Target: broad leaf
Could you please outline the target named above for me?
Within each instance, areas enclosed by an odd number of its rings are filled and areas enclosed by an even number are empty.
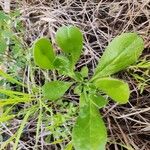
[[[107,142],[107,133],[106,128],[101,116],[100,115],[98,109],[94,104],[89,101],[89,104],[85,105],[81,109],[79,116],[77,119],[76,124],[74,125],[72,138],[73,144],[75,148],[75,150],[105,150],[105,146]]]
[[[82,49],[83,45],[83,38],[82,34],[78,28],[74,26],[70,26],[72,25],[68,26],[64,26],[58,29],[58,30],[56,34],[56,41],[60,48],[69,56],[70,56],[70,60],[73,66],[76,62],[77,62],[81,54]]]
[[[96,95],[92,94],[91,93],[90,98],[95,106],[99,108],[99,109],[102,108],[108,104],[108,102],[103,96],[99,95]]]
[[[95,79],[99,77],[105,77],[113,74],[119,71],[124,69],[137,61],[137,60],[144,48],[144,43],[142,38],[135,33],[124,33],[112,40],[109,44],[101,58],[95,72],[93,79]]]
[[[83,85],[79,84],[75,86],[77,87],[74,88],[74,93],[80,96],[82,92],[82,86]]]
[[[72,84],[73,83],[61,81],[53,81],[49,82],[45,83],[46,84],[42,87],[43,91],[43,94],[45,98],[52,100],[57,100],[57,99],[62,97]]]
[[[49,39],[45,38],[40,38],[42,39],[37,40],[34,45],[34,58],[35,64],[39,66],[40,68],[45,69],[53,69],[53,62],[55,58],[55,56],[52,46],[51,41],[50,43]]]
[[[53,64],[56,70],[58,70],[60,74],[67,74],[70,70],[70,63],[68,58],[62,55],[60,55],[56,56],[56,57]]]
[[[81,72],[82,77],[88,77],[88,73],[89,71],[87,66],[83,66],[81,69],[80,74]]]
[[[96,87],[104,92],[114,100],[117,102],[121,104],[124,104],[128,102],[130,94],[130,92],[128,84],[123,81],[117,79],[109,78],[101,78],[97,80],[94,83]]]

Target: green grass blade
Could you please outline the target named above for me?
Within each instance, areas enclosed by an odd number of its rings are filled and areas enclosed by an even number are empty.
[[[6,115],[8,116],[4,115],[1,115],[0,119],[0,123],[5,122],[15,117],[15,115]]]
[[[5,89],[7,90],[3,89],[0,89],[0,93],[3,94],[4,94],[11,97],[24,96],[25,97],[31,97],[31,95],[29,94],[25,94],[27,93],[20,92],[9,90]],[[16,96],[16,95],[17,95],[18,96]]]
[[[4,99],[0,100],[0,106],[2,107],[6,105],[15,104],[23,102],[28,102],[32,100],[33,99],[27,98],[15,98],[11,99]]]
[[[27,86],[20,82],[15,79],[8,74],[4,72],[0,69],[0,76],[1,76],[5,79],[12,83],[15,83],[24,87],[28,87]]]
[[[37,149],[37,145],[39,140],[40,126],[42,122],[42,109],[41,98],[40,100],[40,108],[39,112],[37,125],[36,130],[36,141],[34,149]]]
[[[22,121],[21,125],[17,133],[17,135],[15,139],[16,139],[15,143],[13,147],[13,150],[17,150],[17,148],[19,141],[20,138],[26,123],[27,123],[29,117],[31,113],[30,109],[26,114],[23,120]]]

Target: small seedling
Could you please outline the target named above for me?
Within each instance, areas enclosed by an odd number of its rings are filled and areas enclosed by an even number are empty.
[[[88,69],[85,65],[80,72],[75,71],[75,65],[80,57],[82,51],[83,45],[83,35],[77,27],[73,26],[64,26],[59,28],[56,34],[56,42],[62,51],[62,53],[57,56],[54,50],[53,50],[51,42],[46,38],[42,38],[38,40],[34,44],[34,60],[36,65],[43,69],[56,70],[59,74],[67,76],[72,78],[71,82],[62,81],[54,80],[56,81],[46,82],[42,88],[44,97],[49,100],[54,101],[61,98],[69,88],[73,85],[77,85],[73,91],[80,96],[80,110],[79,115],[73,128],[72,139],[73,146],[77,150],[104,150],[107,142],[107,130],[102,118],[99,112],[99,109],[105,107],[109,101],[105,97],[104,93],[113,100],[119,104],[124,104],[128,102],[130,94],[130,90],[128,84],[121,80],[112,77],[110,76],[128,67],[132,64],[136,62],[143,50],[144,46],[143,39],[135,33],[123,33],[112,40],[107,47],[98,64],[91,79],[87,80],[88,74]]]

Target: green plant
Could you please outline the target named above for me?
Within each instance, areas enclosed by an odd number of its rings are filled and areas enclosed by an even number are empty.
[[[22,39],[23,31],[23,25],[19,17],[20,17],[20,15],[19,11],[15,11],[17,10],[13,11],[9,14],[7,14],[2,11],[0,11],[0,65],[1,65],[6,67],[8,72],[16,74],[17,78],[18,77],[20,76],[18,75],[25,66],[25,59],[24,55],[25,53],[24,49],[25,47],[24,43]]]
[[[26,59],[24,56],[25,53],[24,48],[25,47],[24,43],[22,39],[23,29],[22,23],[20,19],[20,12],[15,10],[8,14],[7,14],[2,11],[0,11],[0,136],[0,150],[7,149],[6,147],[12,142],[13,148],[14,150],[17,149],[17,148],[21,135],[22,134],[29,117],[29,115],[34,114],[35,110],[39,110],[39,106],[37,107],[34,105],[28,109],[29,108],[25,108],[26,112],[20,107],[18,110],[17,104],[24,103],[28,103],[28,106],[34,99],[35,101],[34,95],[21,92],[27,89],[27,85],[25,85],[22,81],[22,77],[19,76],[22,72],[26,64]],[[10,136],[7,136],[3,127],[3,122],[8,127],[12,125],[10,121],[11,120],[20,118],[21,116],[22,118],[21,126],[16,133],[15,133]]]
[[[75,124],[73,128],[72,139],[72,143],[76,150],[104,150],[107,142],[107,130],[103,121],[102,117],[99,112],[99,109],[104,107],[109,101],[104,97],[107,95],[119,104],[124,104],[128,102],[130,94],[130,90],[128,84],[124,81],[113,78],[110,76],[128,67],[132,64],[136,62],[141,53],[144,48],[143,40],[135,33],[123,33],[112,40],[107,47],[96,68],[94,74],[91,79],[88,80],[88,69],[85,65],[80,71],[75,71],[75,66],[81,54],[83,45],[83,38],[82,34],[78,28],[73,26],[64,26],[59,28],[56,34],[56,42],[63,52],[57,56],[53,49],[51,42],[46,38],[42,38],[38,40],[34,43],[34,60],[37,65],[43,69],[57,70],[59,74],[67,76],[71,78],[70,82],[57,80],[46,82],[42,88],[44,98],[53,101],[61,98],[70,87],[75,85],[74,92],[80,96],[80,110],[79,115]]]
[[[139,60],[137,64],[133,65],[132,66],[128,68],[128,72],[133,78],[136,82],[137,83],[137,87],[140,92],[141,95],[147,88],[145,88],[149,86],[150,76],[150,64],[149,57],[150,55],[148,55],[143,58]]]

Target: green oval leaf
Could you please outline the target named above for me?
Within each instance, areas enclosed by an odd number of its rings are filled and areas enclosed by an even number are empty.
[[[52,46],[51,41],[50,43],[49,39],[45,38],[40,38],[42,39],[37,40],[34,45],[33,51],[35,64],[39,66],[40,68],[45,69],[53,69],[53,62],[55,58],[55,56]]]
[[[135,33],[124,33],[116,37],[110,42],[100,60],[95,72],[95,74],[93,78],[95,79],[99,77],[105,77],[113,74],[119,71],[124,69],[137,61],[137,60],[144,48],[144,43],[142,38]]]
[[[101,116],[100,115],[98,110],[96,106],[92,104],[89,100],[89,104],[85,105],[81,109],[79,116],[77,119],[75,126],[74,124],[72,139],[73,144],[76,150],[105,150],[105,146],[107,142],[107,131],[104,123]]]
[[[79,84],[75,86],[77,87],[74,88],[74,93],[80,96],[82,94],[82,86],[83,85]],[[82,97],[80,97],[80,98],[81,98]]]
[[[89,70],[87,66],[83,66],[81,69],[80,74],[81,72],[82,77],[85,77],[83,78],[88,77],[88,74]]]
[[[73,83],[61,81],[53,81],[49,82],[45,83],[45,84],[42,88],[44,97],[51,100],[57,100],[57,99],[62,97],[72,84]]]
[[[115,101],[121,104],[124,104],[128,102],[130,94],[130,92],[128,84],[123,81],[117,79],[109,78],[101,78],[97,80],[94,83],[96,87],[104,92],[109,96]]]
[[[101,108],[102,108],[108,104],[108,102],[103,96],[94,94],[91,94],[90,96],[90,100],[91,99],[93,104],[100,109]]]
[[[76,27],[71,25],[69,26],[63,26],[60,28],[58,30],[56,34],[56,41],[59,46],[69,57],[69,53],[71,56],[70,60],[73,65],[77,62],[81,54],[82,49],[83,45],[83,36],[79,29]]]
[[[65,75],[67,75],[68,72],[70,72],[70,64],[69,59],[65,56],[61,55],[57,55],[59,56],[56,56],[53,64],[56,70],[58,70],[59,73]]]

